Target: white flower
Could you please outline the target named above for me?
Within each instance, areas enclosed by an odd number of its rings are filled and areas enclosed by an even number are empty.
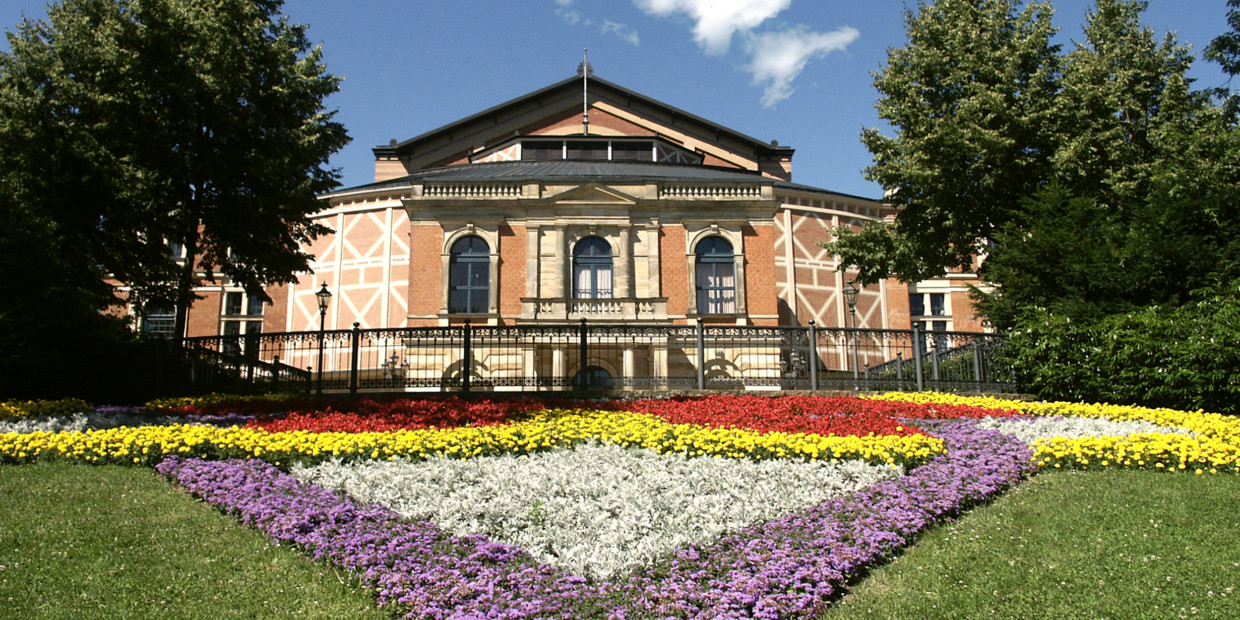
[[[692,543],[707,542],[722,533],[787,514],[902,474],[901,468],[850,461],[836,463],[783,460],[750,461],[708,457],[692,458],[588,442],[575,448],[531,455],[486,457],[467,460],[372,461],[349,464],[330,462],[311,467],[294,467],[291,473],[305,480],[348,493],[360,501],[385,504],[409,519],[432,521],[454,535],[483,534],[493,540],[522,547],[539,560],[589,578],[606,579],[649,563],[667,553]]]

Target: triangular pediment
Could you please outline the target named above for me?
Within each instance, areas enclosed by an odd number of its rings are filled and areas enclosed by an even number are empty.
[[[588,183],[562,192],[549,197],[549,202],[556,205],[604,205],[627,206],[634,205],[638,202],[636,198],[626,193],[617,190],[608,186],[596,183]]]

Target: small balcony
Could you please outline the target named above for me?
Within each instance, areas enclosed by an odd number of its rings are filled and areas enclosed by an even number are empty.
[[[634,323],[664,322],[667,320],[666,297],[657,298],[602,298],[598,299],[580,298],[522,298],[522,310],[521,321],[556,322],[574,322],[584,319],[593,322],[618,323]]]

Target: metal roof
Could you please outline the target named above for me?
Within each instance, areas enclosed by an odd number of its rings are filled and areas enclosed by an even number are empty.
[[[451,135],[453,131],[492,116],[501,116],[529,101],[535,101],[552,92],[565,89],[576,89],[581,82],[581,77],[572,77],[505,102],[448,124],[394,144],[377,146],[372,149],[376,155],[392,156],[404,152],[418,144],[446,134]],[[790,147],[780,146],[755,138],[663,102],[592,75],[590,79],[590,87],[598,89],[607,89],[621,96],[663,110],[674,118],[684,119],[752,146],[758,153],[790,155],[795,151]]]

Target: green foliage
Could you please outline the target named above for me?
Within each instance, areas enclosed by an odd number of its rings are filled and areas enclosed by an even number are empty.
[[[7,35],[13,52],[0,55],[0,188],[12,211],[63,253],[61,277],[81,288],[106,273],[131,286],[136,300],[187,307],[198,268],[210,279],[217,271],[257,294],[265,285],[286,282],[308,265],[300,245],[326,230],[308,219],[319,207],[315,195],[336,186],[336,173],[322,166],[349,138],[322,108],[322,99],[337,90],[339,79],[324,72],[320,49],[310,47],[303,26],[289,24],[279,13],[280,0],[228,0],[206,3],[183,0],[66,0],[48,7],[48,22],[25,21]],[[178,262],[167,252],[166,242],[183,244],[189,260]]]
[[[133,382],[121,370],[138,346],[120,319],[99,314],[100,310],[119,304],[111,283],[125,283],[130,303],[178,308],[176,331],[182,334],[194,284],[221,274],[260,297],[264,286],[290,281],[309,264],[301,245],[327,230],[309,219],[320,207],[315,195],[336,186],[337,172],[325,168],[328,157],[348,141],[345,131],[322,106],[323,99],[337,90],[339,79],[325,72],[320,49],[310,46],[303,26],[290,24],[279,14],[280,0],[69,0],[49,6],[47,22],[26,20],[7,34],[12,52],[0,54],[0,222],[0,265],[9,278],[0,320],[0,396],[53,396],[56,383],[66,386],[64,394],[83,394],[80,383]],[[168,242],[184,246],[188,259],[179,261],[168,252]]]
[[[1051,136],[1047,134],[1058,66],[1058,48],[1049,42],[1054,31],[1049,3],[1036,2],[1017,12],[1019,2],[1008,0],[940,0],[931,4],[920,1],[916,11],[906,10],[909,45],[891,50],[886,67],[875,75],[879,116],[896,129],[894,138],[868,128],[860,137],[874,156],[874,163],[865,170],[866,178],[883,184],[888,202],[901,209],[893,230],[876,222],[859,235],[843,227],[835,232],[840,239],[830,247],[846,264],[862,269],[862,282],[872,283],[891,274],[910,281],[938,275],[948,268],[968,266],[992,230],[1007,223],[1017,210],[1019,198],[1030,193],[1047,174]]]
[[[893,138],[868,129],[861,137],[876,158],[867,175],[883,184],[899,211],[894,226],[874,223],[858,234],[840,230],[832,250],[867,283],[892,275],[915,281],[955,268],[968,269],[975,255],[984,255],[979,274],[994,287],[993,293],[974,292],[981,314],[998,328],[1011,328],[1024,308],[1038,307],[1081,321],[1148,306],[1185,304],[1190,291],[1235,274],[1228,270],[1240,260],[1240,133],[1232,113],[1216,103],[1213,92],[1193,90],[1188,73],[1193,55],[1170,34],[1160,41],[1140,20],[1146,3],[1135,0],[1099,0],[1087,17],[1083,37],[1066,56],[1048,44],[1050,6],[1032,4],[1017,16],[1011,2],[939,2],[909,14],[909,44],[892,52],[884,71],[876,77],[880,115],[897,130]],[[1231,36],[1219,37],[1207,55],[1228,66]]]
[[[1028,311],[1019,320],[1008,347],[1022,390],[1047,399],[1160,406],[1240,415],[1240,280],[1214,289],[1190,306],[1166,308],[1152,307],[1128,313],[1108,315],[1097,321],[1084,322],[1040,309]]]

